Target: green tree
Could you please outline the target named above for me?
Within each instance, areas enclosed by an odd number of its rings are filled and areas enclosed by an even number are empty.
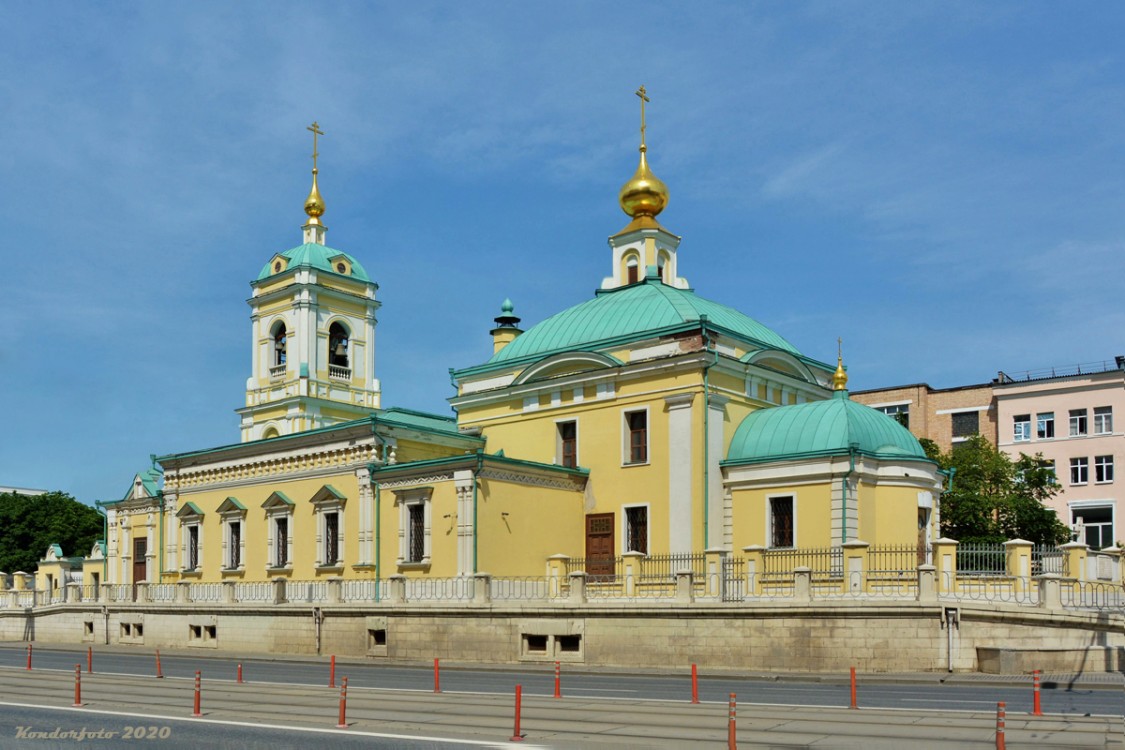
[[[11,493],[0,493],[0,570],[9,573],[18,571],[33,572],[51,544],[56,543],[61,546],[64,554],[83,556],[88,554],[95,540],[102,537],[103,521],[96,509],[79,502],[65,493],[54,492],[36,496],[30,496]]]
[[[978,434],[955,446],[949,453],[934,452],[933,457],[946,469],[955,468],[952,490],[943,494],[941,501],[941,530],[943,535],[964,542],[1001,542],[1018,537],[1036,543],[1063,543],[1069,540],[1069,530],[1044,503],[1060,491],[1052,466],[1038,454],[1034,456],[1023,454],[1014,461]]]

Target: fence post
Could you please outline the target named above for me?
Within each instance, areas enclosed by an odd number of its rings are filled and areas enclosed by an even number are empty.
[[[287,581],[285,577],[274,578],[272,582],[273,588],[273,604],[284,604],[287,600]]]
[[[570,559],[569,555],[561,554],[550,555],[547,559],[548,597],[553,598],[561,597],[563,592],[563,583],[566,573],[567,564]]]
[[[342,603],[343,599],[342,592],[342,578],[338,577],[332,577],[327,579],[327,603],[336,604]]]
[[[764,557],[765,547],[758,545],[753,545],[742,548],[745,558],[746,596],[760,596],[762,592],[761,578],[764,572]]]
[[[175,585],[175,601],[179,604],[191,603],[190,590],[190,582],[186,581],[178,581]]]
[[[136,603],[150,603],[149,590],[149,586],[148,582],[138,582],[134,584],[136,591]]]
[[[1113,576],[1112,581],[1117,584],[1125,583],[1125,567],[1122,566],[1125,559],[1122,549],[1115,545],[1101,550],[1101,554],[1111,556],[1115,558],[1113,565]],[[2,574],[0,574],[0,581],[2,581]]]
[[[70,582],[65,585],[64,601],[73,602],[77,603],[82,601],[82,585],[76,582]]]
[[[868,569],[867,553],[870,545],[866,542],[858,540],[843,543],[842,550],[844,561],[844,568],[845,576],[843,593],[858,594],[866,592],[866,573]]]
[[[1086,544],[1079,542],[1072,542],[1059,546],[1064,555],[1064,577],[1079,581],[1084,581],[1088,580],[1086,568],[1086,564],[1088,553],[1088,548]]]
[[[1014,579],[1013,587],[1015,594],[1023,594],[1030,584],[1031,568],[1031,558],[1033,543],[1019,538],[1002,543],[1005,550],[1006,574]]]
[[[114,584],[110,583],[101,583],[101,597],[102,601],[109,603],[113,602]]]
[[[488,605],[491,601],[491,584],[492,576],[488,573],[479,572],[473,575],[473,584],[472,603],[475,605]]]
[[[918,577],[918,601],[924,603],[933,603],[937,601],[936,576],[936,568],[932,565],[925,564],[919,566],[917,571]]]
[[[236,603],[236,581],[222,581],[222,602],[228,604]]]
[[[713,548],[705,550],[705,582],[704,586],[705,596],[712,598],[720,598],[722,593],[722,579],[725,560],[729,553],[724,549]]]
[[[624,596],[631,597],[636,595],[637,582],[640,580],[642,568],[646,555],[639,552],[631,551],[623,554],[622,556],[624,572],[624,588],[623,592]]]
[[[794,568],[794,601],[807,603],[811,601],[811,569],[805,565]]]
[[[937,591],[941,593],[956,593],[957,584],[957,551],[959,542],[955,540],[944,537],[933,542],[933,560],[936,575]]]
[[[1045,609],[1061,609],[1061,580],[1058,574],[1051,573],[1041,575],[1036,578],[1039,588],[1039,607]]]
[[[680,603],[692,603],[694,600],[694,573],[690,570],[680,570],[675,572],[676,597],[676,601]]]
[[[573,605],[583,605],[587,603],[586,588],[586,582],[587,574],[583,571],[576,571],[569,574],[570,585],[569,590],[569,603]]]
[[[400,604],[406,601],[406,577],[402,575],[393,575],[388,578],[388,599],[391,604]]]

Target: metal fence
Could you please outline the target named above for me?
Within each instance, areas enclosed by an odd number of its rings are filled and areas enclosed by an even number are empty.
[[[984,543],[963,543],[957,546],[957,572],[959,576],[1004,576],[1008,574],[1007,565],[1006,549],[1000,544]]]
[[[798,567],[808,567],[811,571],[812,580],[816,582],[828,579],[840,579],[843,574],[843,551],[841,547],[829,547],[825,548],[798,548],[770,549],[763,552],[763,569],[760,575],[761,581],[766,584],[793,580],[793,570]]]

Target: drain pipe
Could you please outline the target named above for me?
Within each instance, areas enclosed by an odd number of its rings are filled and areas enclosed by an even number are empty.
[[[472,569],[474,576],[478,571],[478,541],[479,537],[478,520],[478,480],[483,464],[483,449],[477,449],[477,463],[473,473],[473,491],[472,504],[473,526]]]
[[[855,471],[855,461],[858,448],[858,444],[853,442],[849,444],[849,468],[843,479],[842,494],[842,543],[847,543],[848,539],[847,524],[847,518],[848,490],[851,476],[853,476]]]

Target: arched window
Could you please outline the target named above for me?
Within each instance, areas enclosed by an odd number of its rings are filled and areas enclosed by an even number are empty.
[[[273,362],[274,366],[282,365],[286,364],[287,358],[287,330],[285,324],[280,321],[274,325],[272,333],[273,349]]]
[[[349,354],[348,350],[349,338],[349,333],[346,327],[338,322],[334,322],[329,329],[329,347],[328,352],[330,365],[341,367],[349,367]]]
[[[657,269],[658,275],[661,281],[666,284],[670,283],[670,279],[665,276],[665,271],[668,266],[669,257],[665,252],[660,252],[658,258],[658,267]]]
[[[636,256],[631,256],[626,260],[627,284],[636,284],[639,280],[639,268]]]

